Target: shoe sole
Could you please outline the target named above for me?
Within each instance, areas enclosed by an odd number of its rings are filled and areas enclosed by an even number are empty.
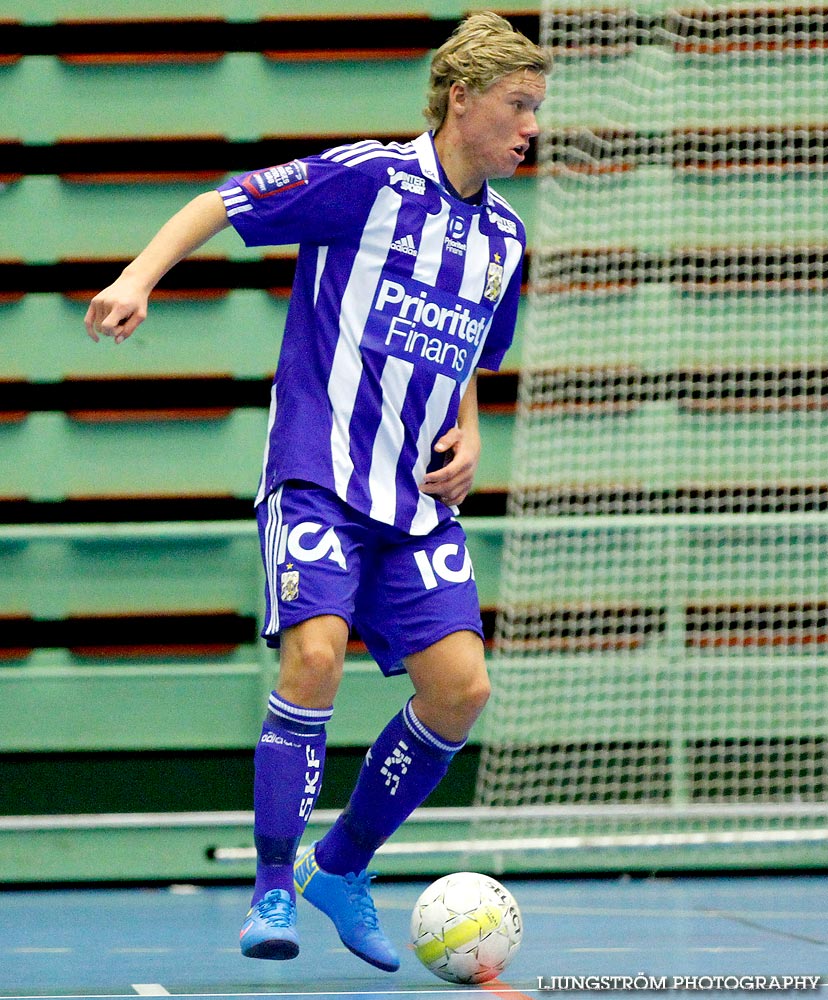
[[[272,960],[289,960],[295,958],[299,953],[299,944],[292,941],[267,940],[259,943],[242,952],[245,957]]]

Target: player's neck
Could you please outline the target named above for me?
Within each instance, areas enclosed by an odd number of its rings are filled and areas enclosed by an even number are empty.
[[[434,138],[434,144],[442,171],[450,186],[451,191],[460,199],[473,202],[480,194],[485,180],[468,164],[462,153],[462,148],[451,133],[450,123],[446,123]]]

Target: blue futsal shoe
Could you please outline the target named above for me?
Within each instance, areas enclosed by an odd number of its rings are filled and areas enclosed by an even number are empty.
[[[392,944],[380,928],[376,911],[369,889],[371,877],[365,870],[357,875],[350,873],[344,876],[328,873],[319,868],[315,855],[315,843],[297,856],[294,868],[294,878],[297,890],[309,902],[332,920],[343,943],[353,954],[379,969],[392,972],[399,968],[400,960]]]
[[[282,889],[275,889],[270,891],[256,904],[250,909],[240,931],[240,943],[242,954],[247,957],[263,959],[284,960],[295,958],[299,951],[299,943],[296,928],[296,906],[289,893]]]

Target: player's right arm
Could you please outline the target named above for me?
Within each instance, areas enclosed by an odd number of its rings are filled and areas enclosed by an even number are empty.
[[[197,249],[229,224],[221,196],[214,190],[197,196],[166,222],[142,252],[126,267],[115,281],[92,299],[84,320],[88,335],[97,343],[100,334],[114,338],[116,343],[120,343],[132,334],[146,316],[149,296],[156,284],[174,265]]]

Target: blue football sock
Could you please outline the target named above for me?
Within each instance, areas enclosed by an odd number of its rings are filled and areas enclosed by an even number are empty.
[[[274,692],[270,697],[268,711],[254,755],[254,837],[257,850],[256,880],[252,901],[253,906],[272,888],[286,889],[294,899],[293,864],[297,848],[320,790],[324,765],[326,737],[325,725],[331,718],[333,709],[306,709],[288,702]]]
[[[335,874],[359,873],[366,868],[376,850],[430,794],[443,778],[454,755],[465,744],[446,741],[418,719],[409,700],[404,709],[391,720],[367,753],[350,801],[327,834],[316,845],[316,859],[322,870]]]

